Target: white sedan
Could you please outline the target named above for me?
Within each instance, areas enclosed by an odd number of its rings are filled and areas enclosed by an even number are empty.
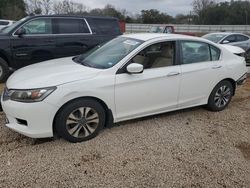
[[[8,27],[14,23],[15,23],[15,21],[9,20],[0,20],[0,30],[4,28]]]
[[[50,137],[57,135],[71,142],[85,141],[95,137],[102,128],[110,124],[122,121],[200,105],[206,105],[211,111],[219,111],[224,109],[229,103],[238,85],[242,84],[246,78],[246,64],[244,58],[235,55],[223,47],[204,39],[189,36],[170,34],[132,34],[118,37],[103,45],[95,48],[80,56],[52,60],[23,68],[15,72],[8,80],[1,100],[3,109],[7,118],[6,126],[20,133],[32,138]]]

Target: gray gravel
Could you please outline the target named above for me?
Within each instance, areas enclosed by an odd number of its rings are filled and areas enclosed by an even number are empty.
[[[11,131],[4,126],[4,115],[0,113],[0,187],[165,187],[250,187],[250,88],[250,81],[240,89],[227,109],[218,113],[210,112],[201,107],[179,111],[121,123],[109,129],[102,131],[99,136],[92,140],[84,143],[72,144],[60,139],[30,139]]]

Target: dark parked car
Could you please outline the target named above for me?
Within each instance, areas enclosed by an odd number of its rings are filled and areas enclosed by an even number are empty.
[[[35,63],[55,58],[78,55],[97,45],[105,42],[121,34],[118,20],[116,18],[106,17],[60,16],[52,15],[54,16],[29,16],[22,19],[0,32],[0,82],[4,81],[8,77],[10,69],[16,70],[16,69]]]

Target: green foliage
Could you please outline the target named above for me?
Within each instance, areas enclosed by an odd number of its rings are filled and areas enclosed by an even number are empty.
[[[223,2],[215,4],[212,6],[202,9],[195,19],[195,23],[198,24],[219,25],[242,25],[249,24],[250,22],[250,2],[248,1],[233,1],[229,2]]]
[[[113,6],[109,4],[108,4],[102,9],[93,9],[88,13],[89,15],[102,16],[108,16],[115,17],[121,20],[125,20],[126,16],[120,11],[118,10]]]
[[[226,1],[222,2],[215,0],[193,0],[193,14],[184,15],[180,14],[174,18],[166,13],[161,12],[155,9],[143,10],[138,14],[134,15],[129,13],[123,9],[116,9],[113,5],[107,4],[103,9],[98,8],[90,10],[84,4],[80,3],[76,3],[71,0],[56,1],[48,0],[0,0],[0,19],[6,19],[17,20],[26,16],[26,11],[27,13],[42,14],[66,14],[87,15],[106,16],[110,16],[115,17],[128,23],[162,24],[174,23],[181,24],[191,24],[228,25],[239,25],[250,24],[250,1]]]
[[[25,9],[25,4],[23,0],[0,0],[0,19],[4,19],[17,20],[26,16]]]
[[[159,24],[169,23],[174,20],[173,19],[172,17],[164,13],[162,13],[155,9],[152,9],[148,10],[142,10],[141,13],[141,17],[142,23],[148,24],[152,23]]]

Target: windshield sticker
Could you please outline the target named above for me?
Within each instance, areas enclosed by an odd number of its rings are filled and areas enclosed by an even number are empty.
[[[138,44],[139,44],[139,42],[131,40],[127,40],[122,43],[134,46]]]

